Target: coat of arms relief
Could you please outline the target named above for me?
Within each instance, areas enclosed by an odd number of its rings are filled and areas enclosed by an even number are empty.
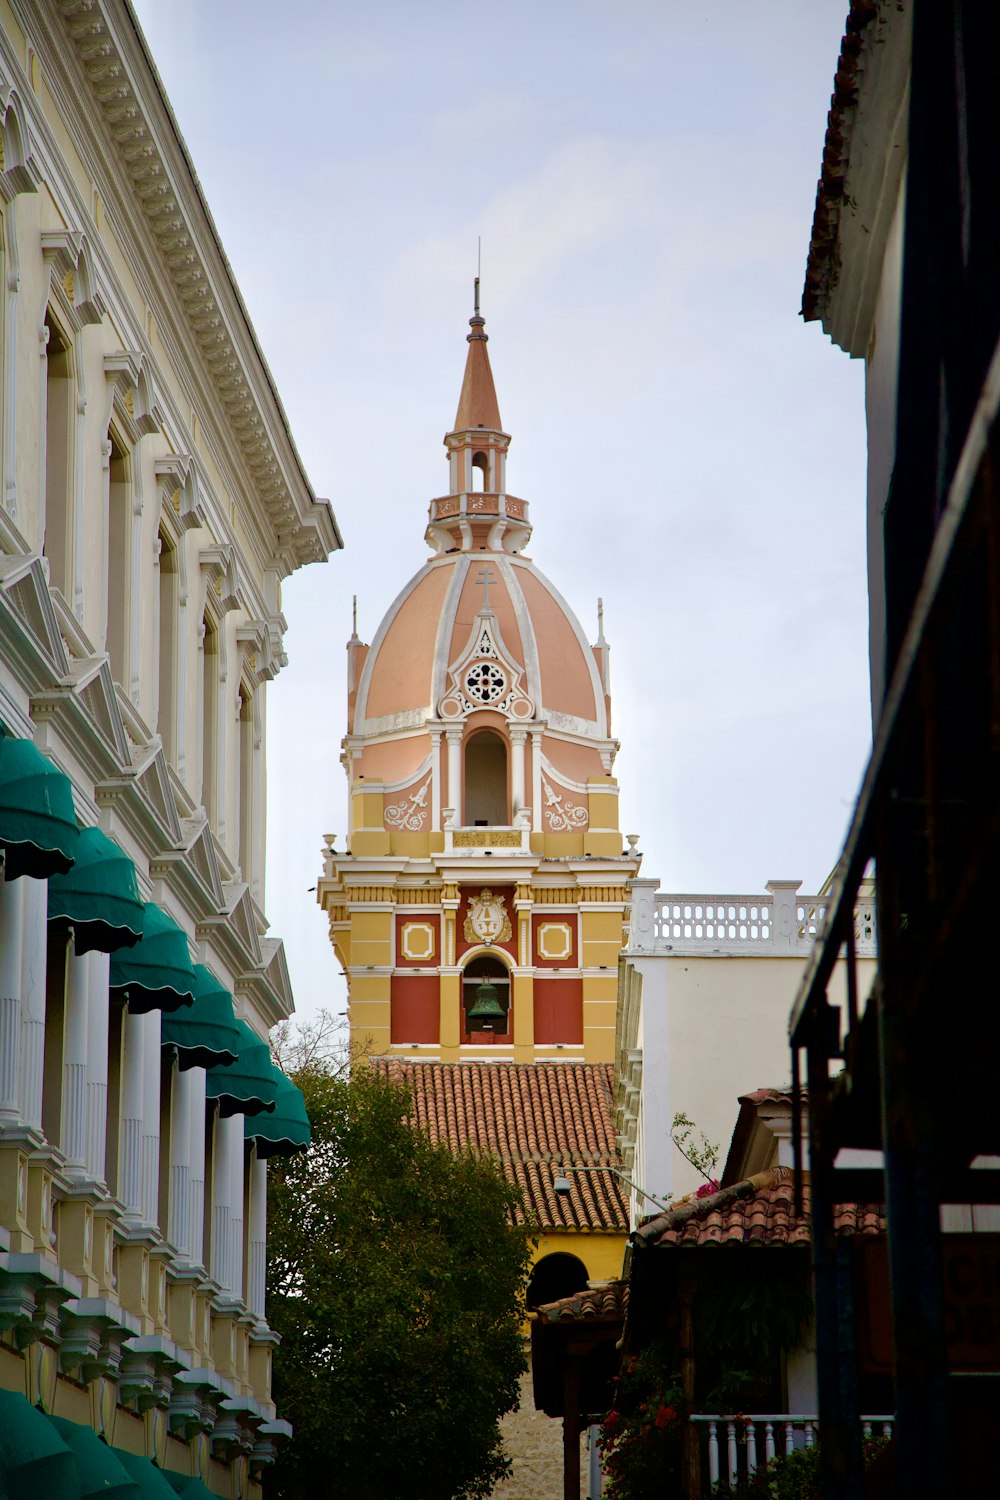
[[[466,941],[470,943],[481,943],[487,946],[508,941],[512,938],[512,927],[506,907],[506,897],[494,894],[489,888],[484,888],[478,897],[470,897],[463,930]]]

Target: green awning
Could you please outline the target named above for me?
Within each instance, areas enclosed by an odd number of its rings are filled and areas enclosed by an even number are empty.
[[[81,954],[93,949],[109,953],[138,942],[143,932],[143,905],[133,861],[97,827],[88,827],[80,831],[73,869],[50,877],[48,887],[48,921],[65,921],[73,925],[75,952]]]
[[[268,1044],[260,1039],[244,1021],[236,1020],[239,1033],[238,1056],[236,1062],[228,1066],[208,1069],[206,1076],[206,1099],[218,1101],[220,1116],[226,1117],[239,1113],[254,1115],[275,1109],[279,1074],[272,1064]]]
[[[12,737],[4,733],[0,737],[0,844],[4,851],[5,880],[9,881],[26,874],[40,880],[68,870],[73,866],[79,834],[70,781],[30,740]]]
[[[163,1471],[153,1463],[151,1459],[132,1454],[115,1446],[111,1451],[139,1489],[142,1500],[175,1500],[176,1492],[168,1482]]]
[[[16,1392],[0,1390],[0,1493],[10,1500],[49,1500],[82,1500],[75,1457],[45,1414],[30,1404],[24,1396]]]
[[[74,1423],[67,1419],[49,1415],[47,1419],[75,1457],[81,1500],[136,1500],[143,1500],[142,1492],[111,1448],[97,1434],[92,1428]],[[53,1495],[51,1500],[61,1500],[61,1496]]]
[[[194,964],[194,1005],[175,1015],[164,1015],[161,1024],[161,1043],[177,1048],[179,1066],[181,1070],[196,1066],[207,1068],[235,1063],[239,1055],[240,1031],[234,1015],[232,995],[204,964]]]
[[[110,968],[110,989],[127,999],[130,1012],[140,1014],[156,1008],[168,1013],[193,1003],[195,978],[189,954],[187,937],[174,920],[154,903],[145,903],[143,910],[142,940],[133,948],[112,953]]]
[[[174,1495],[181,1496],[183,1500],[218,1500],[217,1496],[209,1490],[198,1476],[182,1474],[176,1471],[163,1470],[164,1477],[168,1482]]]
[[[274,1155],[291,1155],[309,1148],[311,1140],[311,1131],[302,1091],[287,1077],[277,1069],[277,1098],[274,1112],[245,1118],[245,1138],[254,1140],[258,1157],[265,1158]]]

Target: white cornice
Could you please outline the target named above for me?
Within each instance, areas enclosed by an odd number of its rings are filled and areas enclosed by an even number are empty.
[[[271,532],[269,549],[290,569],[323,558],[342,543],[329,505],[316,500],[291,438],[285,416],[185,148],[130,6],[110,0],[52,0],[26,7],[17,5],[29,39],[44,34],[65,75],[47,77],[55,94],[68,92],[75,100],[82,130],[78,145],[94,181],[100,183],[110,223],[119,220],[122,245],[147,256],[139,282],[153,288],[168,281],[184,333],[195,342],[208,377],[197,394],[207,425],[214,404],[221,405]],[[150,259],[146,245],[155,246],[158,253]],[[109,159],[120,169],[108,171]]]

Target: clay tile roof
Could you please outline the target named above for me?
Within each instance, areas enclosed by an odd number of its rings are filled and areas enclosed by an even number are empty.
[[[823,318],[839,270],[838,235],[858,92],[859,75],[865,44],[864,30],[879,15],[876,0],[851,0],[835,76],[816,198],[801,311],[805,322]]]
[[[740,1096],[738,1102],[756,1105],[768,1103],[779,1103],[792,1102],[792,1088],[787,1085],[783,1087],[772,1088],[764,1087]],[[802,1098],[807,1097],[807,1092],[804,1086],[800,1091]]]
[[[613,1121],[613,1068],[612,1064],[472,1062],[450,1064],[375,1057],[370,1063],[377,1073],[406,1085],[412,1094],[412,1118],[434,1138],[456,1149],[466,1147],[491,1153],[498,1158],[507,1179],[522,1189],[525,1207],[522,1219],[540,1229],[628,1231],[628,1213],[620,1181],[609,1171],[569,1173],[570,1193],[556,1194],[552,1183],[565,1166],[620,1166]]]
[[[774,1167],[703,1199],[688,1199],[644,1225],[631,1236],[636,1248],[745,1244],[763,1246],[810,1244],[810,1191],[807,1173],[803,1182],[804,1216],[795,1217],[793,1201],[794,1173],[790,1167]],[[838,1204],[834,1211],[835,1231],[841,1235],[874,1235],[886,1230],[884,1210],[876,1205]]]
[[[554,1323],[585,1322],[620,1322],[624,1319],[628,1298],[628,1283],[622,1279],[596,1284],[586,1289],[552,1303],[543,1305],[536,1310],[538,1318]]]

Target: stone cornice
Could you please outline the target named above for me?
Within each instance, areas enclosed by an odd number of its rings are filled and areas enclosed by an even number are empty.
[[[140,207],[145,226],[183,312],[186,324],[198,347],[273,534],[274,549],[289,569],[324,558],[341,544],[331,507],[315,498],[288,429],[288,423],[185,148],[130,7],[105,0],[53,0],[41,10],[53,13],[72,49],[130,193],[121,195],[126,214],[128,197]]]

